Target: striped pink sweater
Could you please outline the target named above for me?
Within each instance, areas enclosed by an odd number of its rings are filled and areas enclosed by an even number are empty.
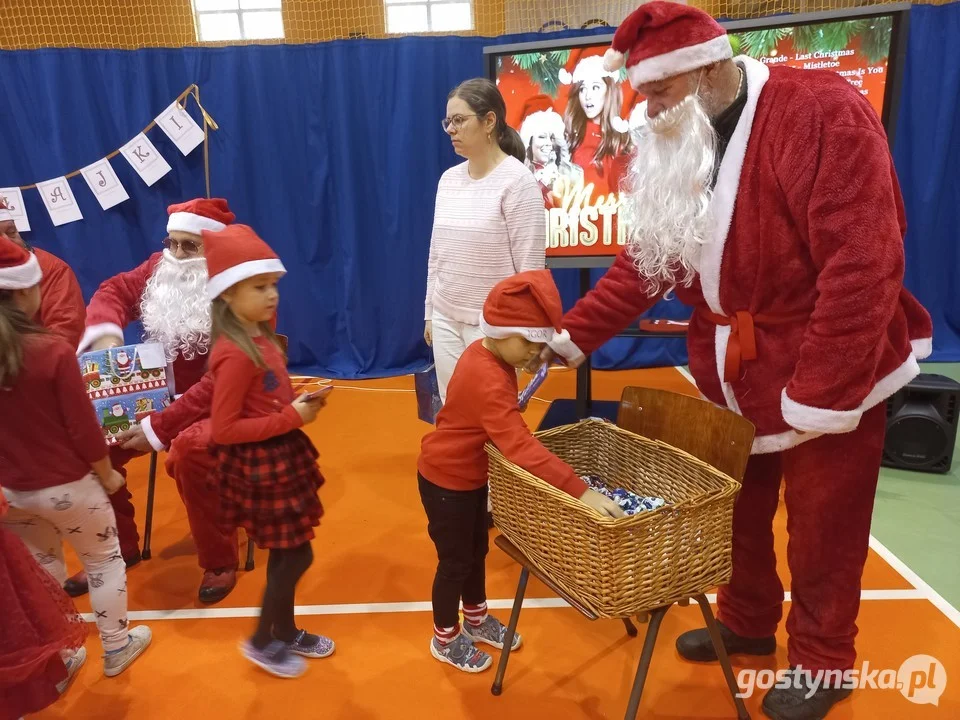
[[[545,267],[545,228],[543,196],[531,171],[511,155],[484,178],[474,181],[467,173],[467,161],[447,170],[439,182],[429,257],[425,313],[425,320],[432,319],[434,310],[452,320],[477,326],[482,307],[491,289],[500,281],[516,273]]]

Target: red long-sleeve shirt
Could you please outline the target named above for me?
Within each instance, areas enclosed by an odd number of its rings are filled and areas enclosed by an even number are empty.
[[[14,490],[38,490],[77,481],[91,472],[91,464],[107,456],[108,451],[101,428],[83,382],[73,346],[54,334],[24,336],[23,368],[11,387],[0,389],[0,417],[4,418],[3,429],[0,433],[0,483]]]
[[[459,360],[448,387],[447,401],[437,417],[435,430],[423,439],[418,464],[419,473],[433,484],[452,490],[467,491],[480,488],[488,481],[488,459],[484,447],[490,440],[507,459],[570,495],[579,498],[588,488],[572,467],[550,452],[532,434],[525,423],[517,403],[518,387],[515,369],[498,359],[478,341],[467,348]]]
[[[39,248],[32,248],[43,275],[41,282],[41,306],[36,319],[39,324],[63,338],[74,347],[78,345],[84,332],[86,309],[82,293],[76,277],[69,265],[58,257]]]
[[[260,368],[234,343],[226,338],[218,338],[211,353],[210,372],[213,377],[213,401],[211,415],[211,430],[214,443],[222,445],[263,441],[289,432],[302,426],[303,420],[292,405],[295,395],[286,367],[285,359],[280,349],[264,337],[259,337],[254,340],[268,368]]]

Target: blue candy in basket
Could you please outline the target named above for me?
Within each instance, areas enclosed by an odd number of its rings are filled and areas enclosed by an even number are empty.
[[[524,412],[530,400],[536,391],[544,383],[549,371],[549,364],[544,362],[540,367],[528,385],[519,393],[518,400],[519,409]]]
[[[627,516],[634,515],[640,512],[658,509],[666,504],[662,498],[641,496],[621,488],[611,490],[598,478],[594,476],[584,476],[583,479],[589,488],[604,495],[618,504]]]

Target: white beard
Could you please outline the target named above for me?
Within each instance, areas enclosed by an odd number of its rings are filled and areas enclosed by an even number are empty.
[[[627,226],[627,249],[649,295],[653,296],[678,284],[689,286],[699,268],[702,246],[710,241],[712,182],[715,164],[716,133],[696,94],[692,94],[676,106],[647,121],[635,136],[636,148],[625,179],[620,214]]]
[[[211,304],[206,293],[208,277],[206,261],[203,257],[179,260],[168,250],[164,250],[162,259],[148,280],[141,302],[141,317],[145,332],[145,341],[163,344],[168,362],[173,362],[179,355],[188,361],[209,351],[210,344],[211,322]]]

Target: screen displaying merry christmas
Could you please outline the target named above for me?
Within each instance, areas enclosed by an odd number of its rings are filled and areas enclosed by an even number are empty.
[[[603,69],[602,56],[609,44],[549,49],[495,57],[496,80],[507,105],[507,123],[519,131],[526,150],[526,163],[538,181],[544,198],[547,257],[591,257],[617,254],[625,242],[626,229],[618,220],[620,180],[626,172],[632,148],[631,135],[644,122],[645,102],[628,83],[625,69],[611,73]],[[729,36],[734,55],[747,55],[772,67],[783,66],[834,71],[856,86],[880,115],[883,109],[894,18],[889,15],[808,25],[776,27],[733,33]]]

